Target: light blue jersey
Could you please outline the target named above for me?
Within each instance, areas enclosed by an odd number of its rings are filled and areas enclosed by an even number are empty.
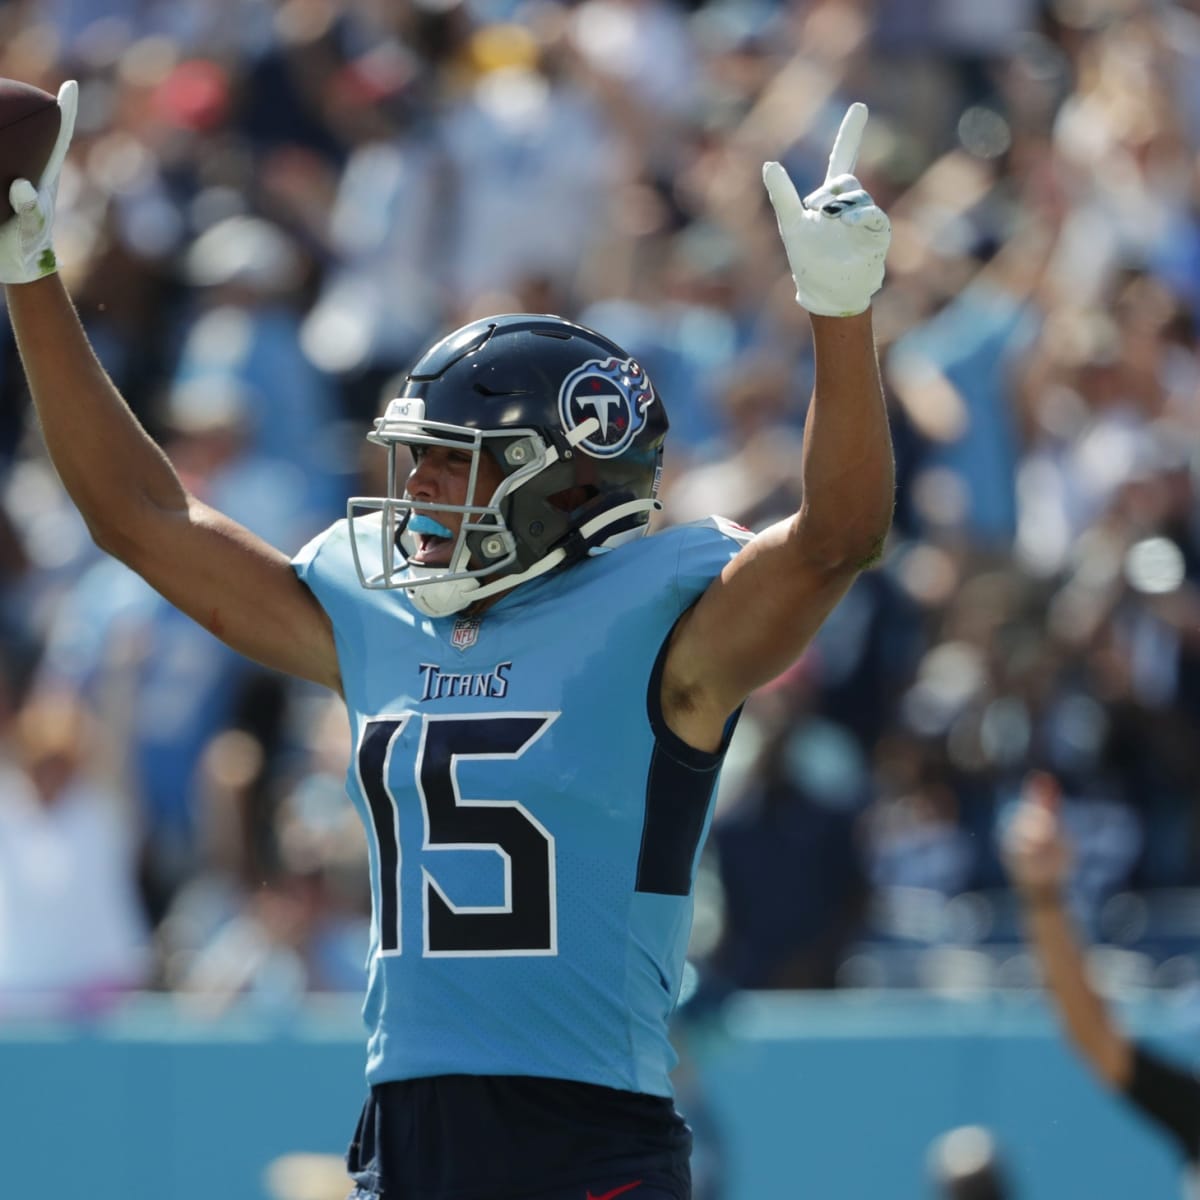
[[[355,743],[347,789],[367,825],[374,906],[365,1017],[370,1033],[367,1073],[370,1083],[452,1074],[544,1076],[669,1097],[674,1056],[666,1031],[677,996],[692,919],[692,884],[721,756],[692,750],[666,730],[658,711],[659,654],[673,625],[740,548],[747,534],[715,520],[668,530],[519,586],[478,618],[425,618],[401,591],[366,591],[357,580],[346,521],[337,523],[298,554],[294,567],[331,617]]]

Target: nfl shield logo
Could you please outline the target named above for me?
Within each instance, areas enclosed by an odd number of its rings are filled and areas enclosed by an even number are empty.
[[[476,643],[479,634],[480,622],[478,618],[465,617],[457,620],[452,631],[451,640],[452,646],[461,651],[465,651]]]

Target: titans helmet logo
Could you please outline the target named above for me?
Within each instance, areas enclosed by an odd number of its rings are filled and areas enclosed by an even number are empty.
[[[654,390],[641,367],[633,359],[620,360],[611,357],[587,361],[570,373],[564,380],[559,393],[559,414],[564,429],[569,433],[591,417],[598,420],[599,428],[578,444],[577,449],[596,458],[613,458],[625,450],[645,423],[647,410],[656,400]]]

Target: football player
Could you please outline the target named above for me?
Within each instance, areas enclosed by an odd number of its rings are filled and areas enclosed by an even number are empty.
[[[510,314],[470,323],[425,351],[369,435],[388,455],[388,495],[350,499],[347,515],[290,560],[190,494],[114,389],[88,345],[55,267],[51,238],[56,183],[74,119],[77,92],[70,82],[60,92],[63,136],[41,180],[12,184],[13,217],[0,230],[0,275],[49,454],[97,542],[229,645],[268,666],[329,687],[345,697],[354,733],[348,789],[368,830],[374,907],[366,1004],[368,1097],[348,1157],[360,1197],[682,1200],[689,1195],[689,1131],[673,1103],[668,1021],[679,989],[692,914],[692,887],[718,770],[743,700],[792,664],[859,572],[878,557],[892,517],[893,465],[869,311],[882,280],[890,224],[852,174],[867,111],[856,103],[844,118],[822,186],[802,200],[777,162],[763,169],[801,304],[811,315],[817,370],[806,430],[801,511],[754,536],[718,518],[648,536],[668,423],[663,399],[632,356],[600,334],[554,316]]]

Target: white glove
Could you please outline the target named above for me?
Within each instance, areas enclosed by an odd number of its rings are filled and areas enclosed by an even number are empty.
[[[826,316],[850,316],[864,311],[882,284],[891,231],[890,221],[852,174],[868,114],[865,104],[853,103],[846,112],[830,156],[824,184],[801,201],[784,168],[777,162],[764,163],[763,178],[771,201],[797,289],[796,300],[811,313]]]
[[[60,113],[60,131],[54,147],[35,189],[27,179],[16,179],[9,189],[9,201],[16,213],[0,225],[0,284],[28,283],[53,273],[58,268],[51,241],[56,197],[61,169],[74,131],[78,99],[78,86],[72,79],[61,86],[57,96]]]

